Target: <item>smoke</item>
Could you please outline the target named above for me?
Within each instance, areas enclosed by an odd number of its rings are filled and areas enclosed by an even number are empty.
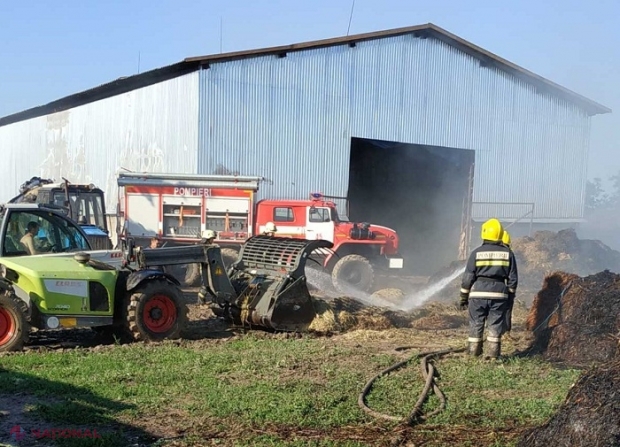
[[[405,259],[405,274],[416,275],[430,275],[443,268],[458,258],[459,252],[460,233],[464,201],[468,193],[470,169],[474,159],[474,151],[449,148],[360,139],[354,138],[352,142],[349,186],[350,220],[365,221],[393,228],[399,233],[401,254]]]

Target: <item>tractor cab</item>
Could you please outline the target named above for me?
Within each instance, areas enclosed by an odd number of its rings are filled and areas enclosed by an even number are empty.
[[[0,206],[0,257],[17,257],[43,255],[70,256],[78,252],[88,251],[93,259],[121,267],[122,252],[108,249],[100,249],[92,244],[91,239],[83,226],[68,218],[64,208],[49,205],[25,203],[13,203]]]
[[[16,204],[7,206],[3,211],[2,228],[2,237],[0,241],[0,256],[5,257],[22,256],[49,253],[76,252],[90,249],[87,239],[78,226],[66,218],[59,212],[39,206],[35,206],[28,204]]]
[[[104,191],[92,184],[73,184],[65,179],[64,182],[54,182],[53,180],[34,177],[20,186],[20,194],[9,201],[9,203],[35,203],[57,207],[62,210],[69,217],[80,225],[87,235],[91,246],[96,249],[112,249],[105,213]]]

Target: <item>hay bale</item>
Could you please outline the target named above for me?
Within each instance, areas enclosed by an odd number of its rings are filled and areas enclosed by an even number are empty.
[[[620,276],[606,270],[595,275],[581,277],[563,272],[556,272],[545,277],[543,288],[536,296],[527,318],[526,327],[533,332],[534,339],[529,349],[531,353],[542,354],[544,358],[550,361],[562,362],[574,366],[584,366],[593,363],[607,362],[619,356],[618,335],[620,331]]]
[[[516,238],[513,243],[513,249],[518,263],[520,280],[519,289],[523,291],[535,291],[539,289],[545,276],[555,271],[561,271],[582,276],[590,275],[605,270],[620,272],[620,252],[613,250],[598,240],[582,240],[578,238],[574,229],[565,229],[556,233],[549,231],[540,231],[535,233],[533,237]]]
[[[517,443],[518,447],[540,447],[552,445],[567,446],[620,446],[620,396],[617,391],[620,387],[620,361],[616,360],[591,369],[582,375],[569,392],[565,401],[554,416],[545,424],[525,433]]]
[[[401,304],[405,296],[404,292],[400,289],[396,288],[386,288],[378,290],[371,295],[371,299],[377,299],[386,301],[397,306]]]

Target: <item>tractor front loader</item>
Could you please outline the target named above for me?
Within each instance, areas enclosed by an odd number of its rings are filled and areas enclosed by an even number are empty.
[[[30,328],[53,329],[89,327],[99,332],[109,332],[128,340],[157,341],[180,337],[187,322],[187,307],[178,281],[159,268],[166,265],[197,263],[202,267],[202,287],[199,295],[205,301],[210,296],[215,313],[225,316],[229,322],[250,327],[260,327],[281,331],[305,331],[316,315],[306,282],[304,269],[309,253],[319,248],[331,248],[332,242],[317,240],[305,240],[257,236],[247,240],[237,261],[226,270],[219,246],[207,244],[149,249],[136,247],[129,238],[121,269],[92,258],[89,253],[79,252],[72,257],[60,257],[45,255],[0,258],[0,352],[21,350],[27,341]]]
[[[151,249],[137,249],[136,260],[141,269],[147,270],[164,265],[197,263],[201,265],[202,273],[202,286],[198,296],[205,304],[210,296],[213,311],[217,315],[225,317],[231,323],[251,328],[258,327],[280,331],[306,331],[316,314],[306,282],[304,270],[309,254],[317,249],[323,248],[330,249],[334,244],[324,240],[307,240],[264,236],[250,237],[242,246],[238,259],[226,269],[221,253],[221,248],[217,245],[199,245]]]

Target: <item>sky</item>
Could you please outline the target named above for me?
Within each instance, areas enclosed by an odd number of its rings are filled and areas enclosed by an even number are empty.
[[[202,0],[80,0],[24,0],[20,2],[0,0],[0,117],[48,102],[126,76],[175,63],[187,57],[282,45],[341,36],[375,31],[419,24],[432,23],[512,62],[612,109],[612,114],[593,116],[588,177],[606,179],[620,171],[620,159],[617,155],[620,139],[620,36],[617,30],[620,16],[620,0],[523,0],[508,2],[485,0],[443,0],[425,1],[403,0],[275,0],[234,0],[224,1]]]

